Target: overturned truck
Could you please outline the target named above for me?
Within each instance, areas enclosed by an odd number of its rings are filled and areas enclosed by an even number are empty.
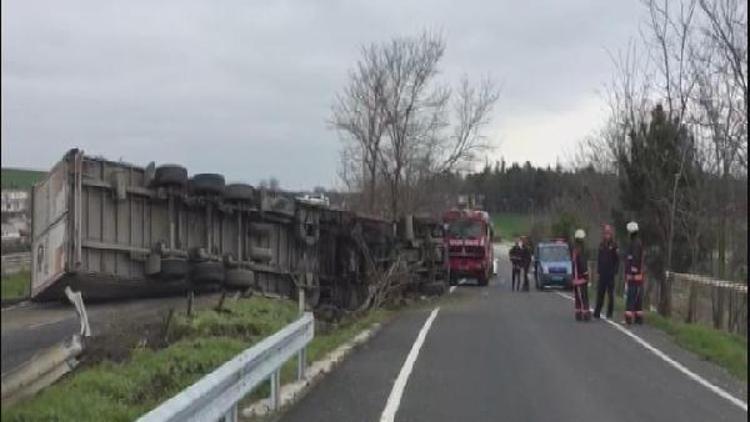
[[[211,173],[189,175],[184,167],[170,164],[141,167],[84,155],[83,151],[72,149],[32,191],[32,262],[31,297],[36,300],[53,300],[63,297],[66,285],[81,291],[86,300],[102,300],[179,294],[194,290],[235,289],[293,297],[303,288],[312,307],[325,304],[347,309],[357,309],[368,301],[384,275],[391,274],[394,266],[406,269],[409,279],[406,290],[445,285],[447,265],[439,224],[418,218],[406,218],[402,224],[338,209],[283,193],[258,190],[247,184],[226,184],[223,176]]]

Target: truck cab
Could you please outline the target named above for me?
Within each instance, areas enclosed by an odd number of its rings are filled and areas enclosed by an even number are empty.
[[[538,290],[542,290],[547,287],[553,286],[567,288],[571,288],[572,278],[572,264],[569,245],[562,239],[556,239],[549,241],[541,242],[535,247],[533,263],[534,267],[535,285]]]
[[[449,278],[451,285],[455,285],[461,278],[474,278],[480,286],[486,286],[493,272],[494,253],[492,245],[493,229],[487,211],[467,209],[455,209],[445,212],[443,220],[445,229],[444,240],[448,252],[450,273]]]

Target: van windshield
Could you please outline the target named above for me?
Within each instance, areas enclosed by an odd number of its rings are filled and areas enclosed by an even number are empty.
[[[482,222],[473,220],[455,220],[457,221],[450,222],[448,228],[448,233],[450,237],[457,238],[478,238],[482,236],[483,228]]]
[[[566,246],[561,245],[559,246],[547,246],[539,248],[539,261],[555,262],[571,260],[568,249]]]

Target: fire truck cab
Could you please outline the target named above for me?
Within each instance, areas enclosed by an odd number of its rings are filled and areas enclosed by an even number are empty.
[[[493,230],[489,215],[486,211],[469,209],[454,209],[444,213],[443,220],[445,228],[444,241],[448,252],[450,273],[449,278],[451,285],[455,285],[461,278],[474,278],[480,286],[486,286],[493,272],[494,253],[492,244]]]

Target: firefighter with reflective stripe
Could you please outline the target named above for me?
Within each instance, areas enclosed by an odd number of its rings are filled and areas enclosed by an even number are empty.
[[[641,324],[643,320],[642,302],[645,278],[644,275],[644,256],[643,247],[639,234],[639,228],[637,222],[631,221],[625,226],[630,236],[630,242],[625,252],[625,263],[624,267],[626,287],[626,303],[625,320],[626,324],[636,323]]]
[[[574,235],[574,247],[572,253],[573,281],[573,286],[575,298],[575,318],[579,321],[589,321],[591,317],[591,312],[589,307],[588,292],[588,272],[586,252],[584,246],[585,232],[581,229],[577,229]]]

